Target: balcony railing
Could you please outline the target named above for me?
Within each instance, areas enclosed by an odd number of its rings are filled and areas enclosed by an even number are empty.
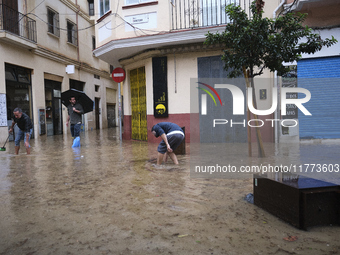
[[[0,30],[4,30],[4,31],[12,33],[18,36],[29,40],[36,43],[37,41],[36,25],[36,21],[17,11],[3,4],[0,4]]]
[[[231,22],[225,12],[225,7],[230,4],[238,5],[243,9],[249,14],[250,6],[252,0],[171,0],[171,22],[172,30],[188,29],[193,28],[213,26],[222,25]]]

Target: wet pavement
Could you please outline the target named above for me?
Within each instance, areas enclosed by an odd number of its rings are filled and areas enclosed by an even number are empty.
[[[194,178],[190,173],[195,157],[209,154],[209,161],[217,163],[221,158],[219,145],[206,145],[199,147],[188,144],[186,148],[187,154],[178,156],[180,166],[174,166],[170,161],[160,167],[155,167],[157,144],[135,141],[119,141],[118,128],[104,130],[81,132],[81,148],[71,148],[72,142],[70,135],[60,136],[40,137],[31,141],[32,154],[27,156],[22,146],[19,156],[14,155],[14,142],[7,143],[6,152],[0,152],[0,254],[336,254],[340,253],[340,246],[339,242],[340,230],[339,226],[327,226],[313,227],[307,231],[299,230],[261,209],[245,201],[244,197],[253,191],[251,175],[244,175],[240,178],[232,178],[221,176]],[[260,159],[255,156],[248,158],[246,145],[228,145],[228,153],[223,154],[223,161],[236,166],[246,165],[313,164],[311,163],[334,164],[339,163],[339,142],[319,142],[303,142],[297,145],[280,145],[266,144],[267,158]],[[339,174],[334,171],[329,173],[315,171],[313,177],[338,182]],[[298,238],[289,239],[290,235]]]

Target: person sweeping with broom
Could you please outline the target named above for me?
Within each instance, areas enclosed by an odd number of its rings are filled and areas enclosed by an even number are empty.
[[[11,128],[10,127],[9,133],[12,133],[14,125],[17,124],[19,130],[18,134],[15,135],[15,154],[19,155],[18,154],[20,149],[20,142],[23,138],[24,140],[24,146],[25,144],[27,154],[30,154],[30,146],[29,142],[33,131],[33,125],[31,121],[31,120],[27,114],[23,113],[21,108],[15,108],[13,112],[14,116]]]

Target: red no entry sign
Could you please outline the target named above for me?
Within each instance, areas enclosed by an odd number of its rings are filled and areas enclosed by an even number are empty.
[[[112,73],[112,78],[115,82],[119,83],[123,81],[124,81],[125,77],[125,72],[123,68],[117,67],[119,68],[115,68]]]

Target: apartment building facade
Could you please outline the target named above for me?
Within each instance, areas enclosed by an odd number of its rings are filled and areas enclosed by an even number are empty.
[[[38,138],[43,135],[53,135],[66,134],[70,130],[66,127],[67,109],[61,102],[61,93],[71,88],[83,91],[95,102],[93,112],[85,114],[83,118],[84,130],[105,128],[111,126],[115,126],[117,122],[117,85],[110,76],[110,65],[94,56],[92,51],[95,47],[95,24],[91,2],[76,0],[45,1],[11,0],[0,0],[0,92],[1,114],[0,137],[4,141],[8,135],[8,128],[11,124],[14,108],[19,107],[30,116],[34,124],[34,138]]]
[[[94,3],[97,9],[96,42],[97,48],[93,51],[96,56],[116,67],[123,67],[126,73],[126,80],[122,82],[124,118],[123,139],[130,139],[145,140],[152,142],[156,141],[149,131],[155,123],[166,121],[174,122],[185,128],[186,141],[190,141],[193,132],[197,132],[200,140],[204,139],[203,134],[207,137],[211,137],[215,135],[218,142],[247,142],[247,127],[224,127],[218,135],[211,129],[212,125],[206,125],[198,109],[192,109],[192,88],[195,84],[198,79],[225,79],[228,73],[224,69],[224,65],[221,59],[223,48],[203,45],[208,31],[212,33],[223,32],[229,20],[224,11],[226,4],[239,4],[248,14],[251,1],[225,0],[214,1],[184,0],[156,1],[152,0],[100,0]],[[256,86],[256,95],[258,99],[258,109],[268,109],[271,105],[271,96],[267,97],[260,100],[260,89],[266,90],[267,95],[271,95],[274,84],[274,74],[267,71],[263,77],[268,78],[267,82],[259,82]],[[275,129],[269,123],[260,128],[264,142],[273,142]],[[264,9],[265,16],[272,17],[280,1],[266,1]],[[245,82],[238,85],[245,95]],[[232,105],[232,100],[226,98],[224,104]],[[260,118],[274,118],[273,115]],[[251,139],[256,139],[254,134]],[[231,114],[225,117],[230,118]]]

